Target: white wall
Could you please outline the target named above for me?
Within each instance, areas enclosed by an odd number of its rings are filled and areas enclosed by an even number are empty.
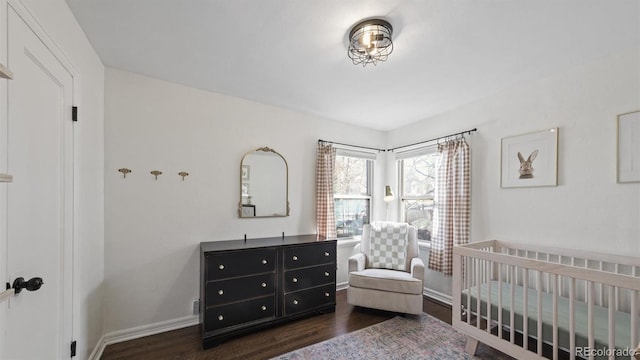
[[[616,184],[616,115],[640,109],[640,50],[636,47],[626,52],[563,72],[531,84],[523,84],[488,98],[389,133],[389,145],[396,146],[478,127],[478,132],[471,135],[472,149],[472,218],[471,241],[498,239],[595,251],[640,256],[640,184]],[[500,189],[500,148],[501,138],[540,130],[559,126],[559,142],[558,187]],[[427,274],[426,282],[446,293],[449,279],[437,274]]]
[[[75,124],[76,140],[76,215],[76,237],[79,262],[75,271],[78,277],[77,298],[78,302],[75,306],[74,331],[78,346],[77,353],[80,359],[86,358],[93,349],[102,335],[102,285],[104,266],[104,205],[103,201],[104,167],[104,66],[84,34],[64,0],[24,0],[22,3],[35,18],[75,68],[78,76],[75,103],[79,108],[80,123]],[[6,64],[6,15],[7,1],[0,1],[2,9],[0,22],[2,62]],[[6,103],[6,96],[2,96],[2,101]],[[19,5],[20,1],[11,1]]]
[[[114,69],[107,68],[105,93],[106,203],[104,315],[106,333],[192,315],[192,300],[199,297],[199,242],[249,238],[315,233],[315,152],[318,138],[370,146],[384,143],[384,134],[317,117],[218,94],[207,92]],[[289,197],[292,216],[281,218],[239,219],[237,213],[240,192],[239,169],[241,159],[246,152],[262,146],[271,147],[283,155],[289,165]],[[128,167],[133,171],[124,179],[117,169]],[[156,182],[149,172],[155,168],[163,172]],[[184,181],[176,174],[184,170],[191,174]]]
[[[475,127],[480,130],[472,136],[472,241],[494,238],[607,252],[640,254],[637,238],[640,220],[640,184],[615,184],[615,115],[640,108],[640,87],[637,49],[563,72],[532,84],[525,84],[430,119],[387,133],[365,130],[325,119],[173,84],[114,69],[106,69],[106,156],[105,333],[192,315],[190,302],[198,296],[198,242],[241,238],[245,233],[250,238],[315,232],[314,174],[316,142],[318,138],[377,147],[383,144],[393,147]],[[238,165],[244,153],[260,146],[269,146],[280,152],[289,162],[290,218],[238,219],[236,213],[239,194]],[[559,187],[500,189],[500,138],[551,127],[560,127]],[[427,293],[450,295],[450,279],[428,270],[426,279]],[[379,157],[375,178],[378,184],[396,182],[393,164],[383,162],[384,155]],[[374,203],[375,219],[383,219],[384,204]],[[345,260],[353,248],[344,243],[338,257]],[[126,166],[134,171],[124,179],[116,170]],[[164,172],[156,182],[149,172],[155,168]],[[397,204],[391,203],[389,219],[396,218]],[[183,183],[177,174],[180,170],[191,173]],[[337,279],[342,283],[346,280],[343,267]],[[426,263],[429,251],[422,246],[422,256]]]
[[[108,69],[106,77],[106,226],[104,312],[106,333],[191,315],[191,301],[198,297],[198,242],[254,237],[310,233],[315,231],[314,179],[315,145],[318,138],[378,147],[382,144],[393,147],[475,127],[480,130],[472,136],[472,241],[494,238],[607,252],[640,254],[640,245],[637,241],[640,219],[640,185],[615,183],[615,115],[640,108],[640,76],[638,48],[563,72],[531,84],[522,84],[488,98],[406,127],[386,133],[363,129],[316,117],[161,81],[114,69]],[[236,214],[239,193],[238,166],[243,154],[260,146],[269,146],[280,152],[289,162],[289,191],[292,211],[290,218],[238,219]],[[560,127],[559,187],[500,189],[500,138],[550,128]],[[376,183],[396,185],[395,168],[391,162],[385,164],[383,154],[377,164]],[[427,272],[426,286],[437,293],[450,294],[450,279],[433,272]],[[384,219],[385,205],[377,201],[374,205],[374,219]],[[117,170],[123,166],[134,171],[125,180]],[[397,218],[397,203],[389,205],[389,219]],[[165,172],[156,182],[148,172],[155,169]],[[345,243],[339,257],[345,260],[352,248]],[[177,174],[180,170],[191,173],[183,183]],[[344,267],[339,274],[339,282],[345,282]],[[427,262],[428,250],[422,247],[422,257]]]

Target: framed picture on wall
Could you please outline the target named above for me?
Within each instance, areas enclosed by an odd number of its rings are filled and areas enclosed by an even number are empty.
[[[640,110],[623,114],[617,116],[617,183],[640,182]]]
[[[558,128],[552,128],[536,132],[504,138],[501,141],[501,188],[527,187],[557,186],[558,135]]]

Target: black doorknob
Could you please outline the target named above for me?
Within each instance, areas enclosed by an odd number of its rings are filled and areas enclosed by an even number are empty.
[[[16,294],[20,293],[24,287],[29,291],[35,291],[39,289],[43,284],[43,279],[39,277],[34,277],[27,281],[25,281],[23,277],[19,277],[14,280],[12,287],[15,291]]]

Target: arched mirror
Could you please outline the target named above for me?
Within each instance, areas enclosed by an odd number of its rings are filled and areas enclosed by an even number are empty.
[[[267,217],[283,217],[289,215],[288,189],[288,164],[282,155],[268,147],[262,147],[245,154],[242,159],[240,169],[240,200],[238,209],[239,217],[244,218]]]

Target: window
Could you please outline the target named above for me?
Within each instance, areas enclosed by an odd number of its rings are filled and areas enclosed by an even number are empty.
[[[371,211],[371,183],[373,176],[373,160],[375,155],[363,153],[354,152],[338,149],[336,155],[333,184],[334,190],[334,200],[336,224],[336,232],[338,237],[348,237],[362,234],[362,226],[369,223]]]
[[[434,193],[435,189],[435,177],[437,153],[435,146],[415,152],[407,153],[399,156],[398,164],[400,189],[401,213],[402,220],[414,226],[418,229],[418,240],[430,241],[433,228]]]

